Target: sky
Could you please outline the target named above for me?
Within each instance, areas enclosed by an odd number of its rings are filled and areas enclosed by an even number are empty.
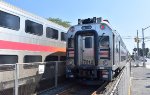
[[[134,39],[137,34],[137,29],[139,32],[139,36],[142,37],[142,28],[146,28],[146,27],[150,26],[150,0],[3,0],[5,1],[24,10],[45,18],[49,18],[49,17],[62,19],[62,20],[71,22],[71,26],[77,24],[77,21],[80,17],[80,19],[96,17],[101,17],[108,20],[113,28],[114,29],[122,36],[123,40],[127,47],[131,54],[133,50],[137,45],[134,41]],[[145,30],[144,31],[145,37],[150,38],[150,28],[149,28]],[[150,41],[146,41],[149,39],[145,39],[146,43],[146,47],[150,48]],[[140,40],[140,48],[141,46],[142,40],[141,42]],[[131,39],[126,39],[127,37]]]

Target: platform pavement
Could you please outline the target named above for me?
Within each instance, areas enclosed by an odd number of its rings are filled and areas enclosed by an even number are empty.
[[[147,59],[146,66],[147,67],[143,67],[143,63],[139,61],[132,62],[131,65],[131,95],[150,95],[150,59]],[[136,66],[137,62],[139,63],[139,66]]]

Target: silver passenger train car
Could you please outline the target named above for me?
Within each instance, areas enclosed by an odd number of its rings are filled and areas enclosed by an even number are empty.
[[[1,0],[0,3],[0,75],[4,75],[5,77],[2,76],[2,79],[0,79],[0,83],[6,83],[4,84],[10,83],[12,79],[9,75],[10,72],[8,72],[9,68],[2,66],[3,64],[28,63],[39,62],[60,61],[64,61],[66,57],[66,42],[65,37],[67,30],[68,29],[61,26],[47,20],[43,18],[30,13],[9,4]],[[20,70],[20,72],[24,72],[27,70],[32,72],[27,74],[20,78],[31,76],[32,76],[37,73],[33,72],[32,71],[30,67],[30,66],[27,67]],[[9,84],[8,84],[8,88],[9,88]]]
[[[66,47],[65,36],[67,29],[63,27],[49,21],[43,18],[30,13],[22,10],[23,9],[16,8],[16,7],[6,3],[2,1],[0,1],[0,48],[0,64],[19,63],[23,63],[30,62],[30,59],[34,59],[31,61],[38,62],[49,61],[51,60],[46,60],[46,57],[48,57],[52,53],[54,58],[59,60],[61,59],[60,57],[63,56],[61,57],[65,56]],[[57,52],[64,52],[59,56],[57,55],[59,54],[53,54]],[[51,59],[52,58],[47,58],[47,59]]]
[[[66,77],[69,78],[89,79],[94,80],[92,79],[106,81],[110,81],[112,80],[114,75],[119,72],[126,63],[128,59],[128,51],[126,47],[119,34],[115,31],[114,31],[110,25],[108,20],[102,20],[102,18],[98,18],[94,17],[94,18],[83,19],[79,19],[78,21],[78,25],[73,26],[68,30],[67,35],[67,56]]]

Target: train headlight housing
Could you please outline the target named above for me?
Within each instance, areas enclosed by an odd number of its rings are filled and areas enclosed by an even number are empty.
[[[101,30],[104,30],[105,29],[105,25],[103,24],[101,24],[100,27]]]
[[[70,73],[72,71],[69,69],[67,69],[66,72]]]
[[[104,60],[103,63],[104,66],[107,66],[108,65],[108,61],[106,60]]]

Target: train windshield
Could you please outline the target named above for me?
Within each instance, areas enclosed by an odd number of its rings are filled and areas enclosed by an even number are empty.
[[[86,37],[85,40],[85,48],[92,48],[92,38],[90,37]]]
[[[99,39],[99,47],[102,48],[109,48],[109,36],[100,36]]]

